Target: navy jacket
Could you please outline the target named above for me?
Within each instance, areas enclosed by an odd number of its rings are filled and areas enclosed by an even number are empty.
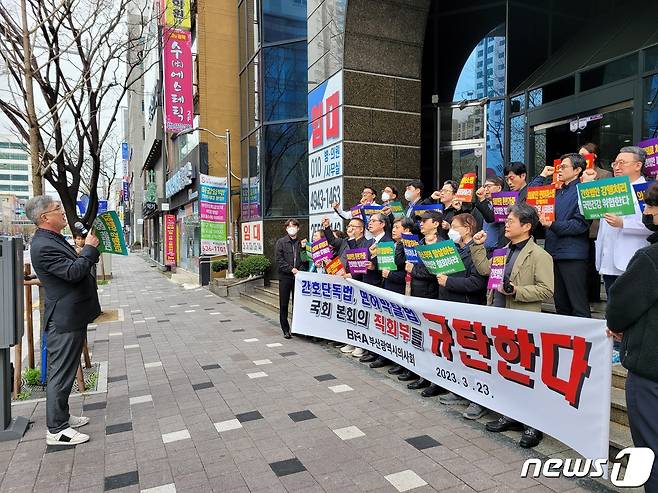
[[[589,255],[589,230],[591,222],[585,219],[579,209],[578,198],[576,186],[579,180],[575,180],[556,191],[555,208],[555,220],[549,228],[545,230],[545,250],[556,260],[587,260]],[[547,180],[539,176],[533,180],[530,186],[543,186]]]
[[[54,325],[57,332],[65,332],[86,330],[87,324],[93,321],[101,312],[95,279],[91,270],[101,257],[97,248],[87,245],[82,248],[79,256],[62,235],[38,227],[31,242],[31,258],[34,269],[45,290],[45,313],[42,325],[45,330],[50,320]]]
[[[438,300],[468,303],[473,304],[486,305],[487,283],[488,279],[478,273],[471,258],[470,249],[472,242],[463,248],[457,247],[466,270],[448,275],[446,286],[439,286]]]
[[[396,243],[395,252],[395,263],[397,267],[395,271],[390,271],[388,277],[383,280],[383,288],[390,291],[396,292],[400,294],[405,294],[406,280],[406,274],[405,267],[406,257],[404,253],[404,248],[401,241]]]

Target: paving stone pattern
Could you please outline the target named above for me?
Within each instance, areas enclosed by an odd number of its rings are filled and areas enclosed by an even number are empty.
[[[114,279],[99,290],[104,308],[123,307],[125,320],[99,324],[88,336],[94,362],[108,361],[108,393],[71,398],[71,413],[88,415],[92,422],[80,430],[92,436],[89,442],[73,448],[45,446],[45,402],[13,405],[13,414],[29,417],[35,423],[20,442],[0,442],[0,492],[180,492],[229,491],[233,492],[484,491],[583,491],[593,485],[566,479],[521,479],[518,474],[525,458],[540,453],[521,451],[510,437],[487,434],[481,423],[464,421],[457,410],[440,405],[437,399],[425,400],[385,374],[385,370],[373,370],[325,344],[314,343],[303,337],[284,340],[275,320],[233,301],[220,299],[201,288],[186,289],[172,282],[138,255],[113,258]]]

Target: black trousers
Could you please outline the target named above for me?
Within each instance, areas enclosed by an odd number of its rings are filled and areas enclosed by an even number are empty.
[[[288,320],[288,315],[290,299],[292,294],[294,300],[294,286],[295,280],[294,275],[281,274],[279,281],[279,299],[280,319],[280,323],[283,333],[286,334],[290,332],[290,326]]]
[[[555,281],[554,298],[556,310],[558,314],[573,316],[590,318],[591,314],[589,305],[587,283],[587,260],[554,260],[554,277]]]
[[[589,239],[589,254],[587,264],[588,298],[590,302],[601,302],[601,277],[596,269],[595,260],[595,239]]]
[[[62,332],[57,330],[51,321],[46,328],[47,362],[48,366],[46,396],[46,419],[49,432],[54,434],[60,432],[69,427],[69,406],[68,401],[80,362],[82,348],[87,328],[68,332]]]
[[[629,423],[632,437],[635,447],[647,447],[658,453],[658,421],[656,417],[656,410],[658,406],[658,383],[640,376],[629,370],[625,387]],[[644,486],[647,493],[658,493],[658,457],[654,462],[650,478]]]

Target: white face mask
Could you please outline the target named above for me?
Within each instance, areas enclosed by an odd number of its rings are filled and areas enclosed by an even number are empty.
[[[456,230],[455,229],[451,229],[448,231],[448,235],[449,239],[450,239],[456,243],[460,242],[461,238],[461,234]]]
[[[383,192],[381,196],[381,200],[384,202],[390,201],[391,199],[391,197],[389,193],[385,192]]]
[[[298,228],[296,227],[290,227],[286,228],[287,233],[292,237],[292,236],[296,236],[296,235],[298,232]]]
[[[405,196],[404,194],[405,200],[407,200],[409,202],[413,200],[414,196],[413,192],[407,190],[406,192],[405,190]]]

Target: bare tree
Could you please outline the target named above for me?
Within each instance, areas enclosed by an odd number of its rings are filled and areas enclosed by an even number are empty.
[[[7,96],[0,98],[0,108],[19,136],[32,143],[30,131],[37,133],[39,171],[59,194],[70,224],[77,222],[76,200],[80,191],[88,191],[89,205],[81,222],[89,225],[97,214],[98,202],[97,184],[103,172],[105,151],[112,144],[114,128],[124,95],[149,68],[143,65],[149,51],[158,48],[158,36],[147,36],[146,31],[160,12],[150,12],[153,2],[141,0],[23,0],[32,30],[26,34],[27,22],[16,23],[15,0],[0,3],[0,59],[9,74]],[[30,78],[34,85],[34,116],[29,106]]]

